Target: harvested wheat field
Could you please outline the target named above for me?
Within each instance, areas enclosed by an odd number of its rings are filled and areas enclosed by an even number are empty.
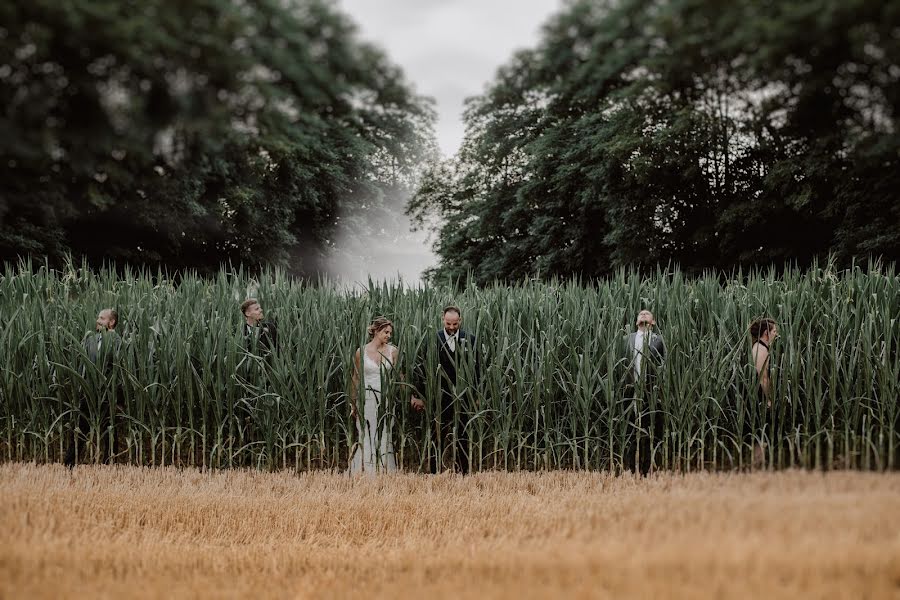
[[[60,466],[0,465],[0,597],[277,597],[284,598],[361,597],[671,597],[694,598],[775,597],[900,598],[900,476],[893,474],[790,472],[748,475],[726,474],[661,475],[645,480],[594,473],[486,473],[468,477],[404,475],[357,479],[323,473],[298,475],[115,467],[78,467],[72,474]]]

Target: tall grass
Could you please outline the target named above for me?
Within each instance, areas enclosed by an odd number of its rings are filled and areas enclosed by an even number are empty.
[[[900,377],[900,277],[877,263],[840,272],[829,266],[686,279],[677,269],[646,275],[623,271],[601,282],[556,281],[462,289],[371,284],[365,292],[342,291],[327,285],[308,285],[273,270],[253,279],[237,269],[207,280],[188,275],[175,280],[163,273],[93,271],[74,265],[60,271],[25,264],[7,267],[0,282],[0,304],[7,324],[0,331],[0,451],[4,460],[59,461],[75,426],[82,460],[101,461],[104,447],[113,449],[113,461],[135,464],[342,470],[355,441],[348,397],[354,350],[365,341],[365,327],[374,315],[388,315],[395,323],[394,341],[402,349],[401,362],[385,396],[396,451],[406,469],[426,467],[430,454],[444,451],[431,436],[440,380],[433,340],[444,304],[462,306],[463,327],[477,336],[483,362],[477,378],[472,363],[461,366],[456,429],[465,428],[474,469],[619,469],[636,461],[635,452],[651,452],[655,468],[685,470],[747,467],[755,444],[762,442],[768,467],[893,469],[898,462]],[[652,309],[667,343],[667,359],[654,378],[631,383],[621,341],[641,308]],[[766,421],[758,401],[746,325],[761,314],[776,318],[782,335],[772,353],[775,417]],[[118,308],[123,345],[109,370],[91,364],[80,342],[102,307]],[[279,325],[279,351],[267,359],[247,350],[241,331],[240,301],[254,295]],[[429,397],[424,416],[407,409],[417,368]]]

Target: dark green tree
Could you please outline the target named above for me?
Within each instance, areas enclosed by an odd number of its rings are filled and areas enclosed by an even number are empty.
[[[433,115],[429,102],[413,93],[400,72],[381,51],[358,40],[353,23],[323,0],[262,1],[200,0],[194,2],[85,0],[52,2],[12,0],[0,7],[0,259],[30,254],[58,261],[68,252],[87,256],[95,265],[106,259],[212,270],[224,261],[249,265],[281,264],[306,275],[319,270],[340,213],[350,214],[384,195],[381,190],[413,172],[430,138]]]
[[[622,264],[653,265],[677,260],[686,271],[795,262],[804,266],[831,253],[840,264],[871,256],[900,259],[900,175],[896,119],[900,89],[900,9],[888,2],[807,0],[792,3],[745,0],[724,4],[707,0],[609,0],[605,2],[574,1],[547,23],[537,48],[515,55],[484,95],[471,100],[466,116],[467,135],[459,155],[446,166],[430,171],[409,209],[422,220],[428,215],[442,224],[437,246],[442,261],[439,272],[458,277],[471,269],[480,281],[529,275],[603,276]]]

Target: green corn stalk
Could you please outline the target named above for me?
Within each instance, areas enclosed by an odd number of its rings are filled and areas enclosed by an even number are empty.
[[[620,471],[647,447],[657,470],[736,469],[749,467],[755,442],[766,448],[766,467],[895,469],[900,451],[900,281],[893,267],[874,262],[841,271],[828,261],[803,271],[793,268],[686,277],[675,267],[646,273],[622,269],[602,281],[528,281],[477,288],[468,284],[412,288],[370,281],[364,289],[293,280],[280,270],[264,271],[253,276],[240,269],[224,269],[215,277],[109,268],[96,272],[72,261],[60,270],[25,261],[5,266],[0,283],[0,303],[8,323],[0,332],[0,457],[4,460],[60,461],[74,432],[82,460],[101,461],[101,448],[111,448],[112,461],[132,464],[275,469],[346,469],[356,434],[348,406],[364,397],[349,398],[353,351],[365,343],[365,326],[380,313],[392,318],[401,360],[386,382],[381,417],[404,469],[426,469],[432,456],[453,450],[434,440],[441,381],[433,340],[444,304],[463,307],[463,327],[475,335],[481,348],[480,372],[464,360],[453,396],[460,407],[452,427],[465,434],[472,470],[575,469]],[[628,387],[628,362],[621,354],[621,337],[634,328],[634,315],[644,307],[654,311],[669,352],[653,384]],[[772,350],[775,419],[764,428],[747,332],[749,320],[762,315],[775,317],[782,335]],[[80,345],[101,307],[119,310],[122,345],[109,370],[92,365]],[[277,319],[280,348],[271,358],[245,346],[238,304],[251,295],[259,298],[268,316]],[[427,408],[422,416],[409,411],[411,394],[424,394]],[[662,426],[645,428],[649,418]]]

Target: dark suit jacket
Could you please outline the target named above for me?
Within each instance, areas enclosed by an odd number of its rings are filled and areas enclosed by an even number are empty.
[[[112,367],[114,357],[121,350],[122,342],[121,338],[115,330],[109,330],[103,333],[92,332],[86,335],[83,341],[83,346],[87,354],[90,361],[99,366],[106,375]]]
[[[642,373],[649,362],[657,368],[662,365],[665,359],[666,353],[665,343],[662,335],[652,332],[650,336],[649,341],[645,341],[646,351],[642,348],[637,349],[642,355]],[[629,372],[633,373],[631,366],[633,360],[635,347],[636,331],[623,337],[623,350],[627,365],[629,365]],[[654,375],[653,370],[647,370],[648,377]]]
[[[246,322],[243,325],[243,334],[245,338],[248,352],[255,353],[264,356],[268,355],[277,350],[277,328],[275,323],[270,321],[264,321],[254,327],[249,326]]]
[[[427,396],[426,384],[429,365],[429,355],[436,349],[439,367],[440,387],[446,395],[456,383],[460,362],[474,359],[475,378],[480,377],[480,359],[475,336],[461,329],[458,333],[456,349],[451,352],[446,342],[447,338],[443,329],[425,338],[420,347],[415,370],[414,385],[419,395],[423,398]]]
[[[475,369],[476,380],[480,374],[480,360],[475,337],[462,329],[458,331],[456,347],[452,352],[447,343],[446,332],[442,329],[436,333],[439,360],[442,370],[446,377],[442,379],[442,386],[455,384],[457,380],[457,372],[459,363],[464,360],[469,360],[468,353],[474,353]]]

